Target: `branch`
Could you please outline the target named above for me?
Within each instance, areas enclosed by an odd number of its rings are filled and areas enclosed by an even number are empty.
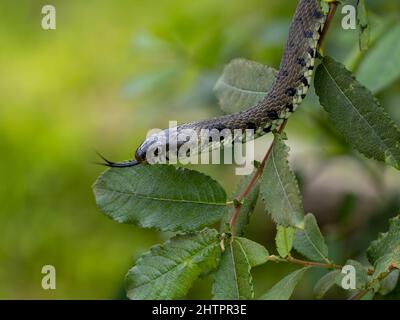
[[[373,290],[373,286],[375,282],[379,282],[381,281],[389,275],[392,270],[389,270],[389,272],[384,273],[379,276],[378,277],[367,284],[367,288],[363,290],[360,291],[353,296],[348,299],[349,300],[361,300],[369,291]],[[374,270],[373,269],[369,269],[368,272],[369,275],[373,274]]]
[[[300,265],[304,267],[316,267],[330,269],[334,269],[341,270],[343,266],[331,263],[322,263],[310,261],[302,260],[295,258],[291,256],[288,256],[285,258],[278,257],[274,255],[268,256],[268,260],[272,261],[281,262],[286,262],[295,264]]]
[[[243,203],[243,201],[248,195],[261,175],[268,159],[271,153],[273,146],[275,142],[275,138],[269,148],[262,161],[259,165],[251,180],[249,182],[245,188],[233,201],[234,205],[233,213],[230,222],[230,232],[233,239],[234,233],[234,227],[241,210]],[[279,128],[278,133],[282,133],[287,123],[287,119],[286,119]]]
[[[322,51],[328,31],[332,22],[332,21],[337,9],[338,3],[339,2],[335,1],[329,3],[329,11],[327,15],[326,21],[319,40],[319,52],[322,53]]]
[[[360,291],[348,299],[349,300],[360,300],[371,290],[373,289],[366,289],[361,291]]]
[[[324,268],[331,269],[336,269],[341,270],[343,267],[340,265],[339,265],[332,263],[321,263],[309,261],[302,260],[295,258],[291,256],[286,257],[286,261],[292,263],[304,266],[308,266]]]

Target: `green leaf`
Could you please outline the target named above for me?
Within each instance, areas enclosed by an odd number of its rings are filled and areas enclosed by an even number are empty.
[[[317,299],[322,299],[332,286],[335,285],[336,281],[338,275],[340,275],[340,271],[339,270],[335,270],[325,274],[324,276],[320,278],[314,288],[314,293]]]
[[[378,239],[373,241],[369,247],[367,251],[367,255],[369,260],[371,264],[376,264],[377,260],[387,254],[392,254],[400,251],[400,216],[391,219],[389,225],[389,231],[385,233],[381,233],[378,238]]]
[[[262,300],[288,300],[291,296],[295,288],[302,278],[309,267],[305,267],[294,272],[285,277],[276,284],[266,293],[259,298]]]
[[[118,222],[133,223],[143,227],[154,227],[164,231],[193,230],[213,223],[220,219],[225,212],[226,204],[226,194],[222,187],[213,179],[199,172],[167,165],[140,165],[129,168],[113,168],[106,171],[97,181],[94,186],[94,191],[98,207],[107,215]]]
[[[357,261],[353,260],[349,260],[344,264],[353,266],[355,270],[356,280],[355,284],[356,288],[356,289],[353,290],[362,290],[366,288],[367,288],[369,281],[368,269],[360,263]],[[340,287],[342,287],[342,281],[345,274],[341,273],[339,273],[336,279],[336,284]]]
[[[247,197],[243,201],[241,209],[237,219],[234,226],[234,231],[235,235],[243,235],[246,227],[250,221],[250,217],[253,212],[257,202],[259,194],[259,183],[260,182],[256,181]],[[241,193],[248,184],[253,177],[255,172],[242,178],[239,183],[234,193],[231,198],[234,199]],[[221,232],[225,232],[225,227],[229,223],[233,213],[233,210],[231,206],[227,206],[225,214],[221,222],[221,226],[220,228]]]
[[[278,253],[283,258],[287,257],[291,251],[293,244],[295,229],[291,227],[285,227],[278,225],[277,228],[277,232],[275,240]]]
[[[365,2],[364,0],[358,0],[357,9],[357,18],[359,29],[359,46],[361,51],[365,51],[369,48],[370,40],[370,26],[368,18],[368,15],[366,7]]]
[[[390,300],[400,300],[400,282],[398,282],[395,288],[385,297],[385,299]]]
[[[283,226],[303,226],[303,206],[297,181],[289,166],[287,158],[289,149],[284,143],[281,136],[276,135],[274,141],[271,153],[264,168],[261,180],[260,190],[265,206],[266,211],[270,214],[276,223]]]
[[[237,241],[242,247],[248,260],[251,267],[255,267],[263,264],[267,262],[268,260],[269,254],[266,248],[263,246],[255,242],[245,238],[241,237],[235,237],[235,241]]]
[[[361,63],[357,72],[357,79],[375,93],[379,92],[387,87],[400,78],[400,68],[398,67],[400,64],[400,23],[397,23],[395,26],[390,28],[389,31],[382,35],[376,44],[369,51]]]
[[[129,299],[175,299],[185,296],[195,279],[201,274],[216,268],[221,251],[219,245],[219,233],[214,229],[205,229],[201,231],[189,234],[177,235],[162,245],[157,245],[141,256],[134,267],[127,273],[127,295]]]
[[[275,79],[277,71],[272,68],[263,65],[259,63],[243,59],[233,59],[225,68],[222,75],[216,84],[214,89],[219,100],[222,110],[227,113],[231,113],[247,109],[258,103],[261,100],[267,95]]]
[[[252,277],[250,272],[251,266],[244,249],[240,241],[234,239],[234,241],[228,245],[221,257],[219,266],[214,276],[213,293],[213,298],[219,300],[231,300],[252,299],[254,296]]]
[[[384,295],[386,295],[392,292],[396,287],[398,283],[400,270],[394,270],[382,280],[380,284],[379,294]]]
[[[372,96],[371,92],[357,82],[349,71],[346,70],[343,65],[329,57],[325,57],[316,72],[315,85],[321,104],[329,114],[331,119],[338,130],[345,138],[352,147],[356,149],[367,157],[382,161],[399,169],[400,167],[400,131],[391,118],[378,103],[376,99]]]
[[[318,226],[317,222],[314,216],[310,213],[305,216],[305,224],[304,229],[296,229],[295,236],[293,245],[296,251],[297,251],[304,256],[313,261],[326,263],[330,263],[328,256],[328,248]]]
[[[373,283],[379,281],[383,279],[387,276],[394,270],[400,270],[400,215],[390,220],[389,231],[380,235],[378,239],[372,242],[370,246],[367,251],[367,255],[369,260],[374,266],[374,271],[371,282]]]
[[[372,276],[372,281],[379,281],[383,279],[391,273],[394,269],[400,270],[400,252],[399,250],[395,251],[396,252],[386,254],[378,259],[374,265],[374,272]]]

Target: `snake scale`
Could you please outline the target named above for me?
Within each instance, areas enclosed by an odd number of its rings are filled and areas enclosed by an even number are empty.
[[[279,70],[272,86],[265,98],[249,109],[231,114],[204,120],[187,123],[174,128],[178,133],[186,129],[191,129],[199,133],[204,129],[211,130],[216,129],[220,131],[226,129],[232,130],[238,129],[243,130],[250,129],[254,130],[254,138],[258,137],[272,131],[281,125],[296,109],[305,97],[311,83],[314,67],[315,58],[319,39],[327,17],[321,10],[319,0],[299,0],[293,17]],[[134,160],[119,163],[115,163],[104,159],[108,167],[127,167],[136,165],[147,161],[146,156],[148,149],[156,144],[164,143],[157,133],[147,138],[136,151]],[[162,133],[168,133],[169,128]]]

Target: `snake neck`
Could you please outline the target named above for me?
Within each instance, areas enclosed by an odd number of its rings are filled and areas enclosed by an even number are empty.
[[[178,133],[188,129],[196,131],[200,135],[201,130],[217,130],[222,131],[226,129],[233,131],[239,129],[244,132],[248,129],[255,131],[249,138],[254,139],[276,129],[294,112],[305,98],[311,83],[314,71],[315,59],[319,40],[327,17],[321,10],[319,0],[299,0],[290,28],[280,67],[271,89],[265,98],[247,110],[215,118],[187,123],[172,129]],[[149,137],[138,149],[136,154],[144,157],[148,147],[154,143],[150,139],[157,140],[156,137]],[[200,152],[230,144],[230,140],[224,140],[223,142],[210,144],[198,152]],[[248,137],[244,135],[243,142],[247,141]]]

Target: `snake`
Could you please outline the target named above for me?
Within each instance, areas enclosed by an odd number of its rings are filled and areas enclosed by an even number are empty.
[[[107,167],[129,167],[148,162],[147,155],[148,149],[168,143],[163,138],[172,131],[178,134],[188,129],[200,134],[201,130],[254,130],[252,140],[273,131],[281,125],[298,107],[304,99],[309,89],[314,71],[315,63],[319,41],[326,21],[327,15],[322,11],[319,0],[298,0],[297,7],[292,19],[287,40],[278,72],[268,94],[256,104],[248,109],[225,115],[203,120],[186,123],[149,136],[137,149],[135,153],[135,159],[123,162],[112,162],[102,157]],[[215,148],[215,142],[210,141],[208,148]],[[220,141],[220,147],[227,145],[228,141]],[[178,141],[178,147],[183,143]],[[200,153],[205,150],[196,150]]]

